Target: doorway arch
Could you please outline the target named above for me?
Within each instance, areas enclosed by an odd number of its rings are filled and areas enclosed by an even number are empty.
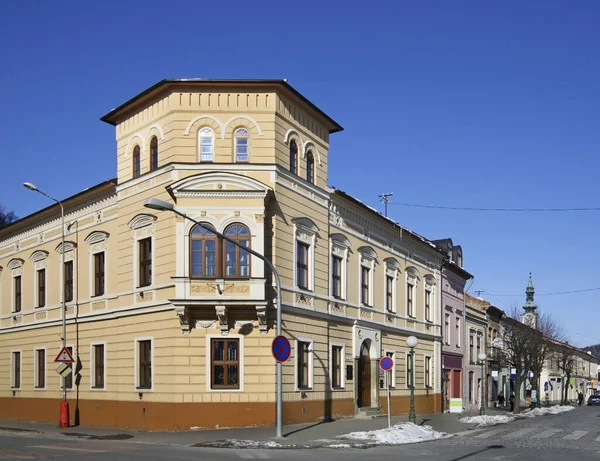
[[[372,407],[371,397],[372,387],[370,347],[371,348],[370,340],[366,339],[361,345],[358,366],[358,408]]]

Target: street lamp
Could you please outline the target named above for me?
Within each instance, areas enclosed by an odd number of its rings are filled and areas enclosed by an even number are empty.
[[[62,268],[62,282],[63,286],[62,293],[62,330],[63,348],[66,348],[67,337],[66,326],[66,309],[65,282],[64,284],[65,276],[64,258],[65,242],[64,211],[64,207],[60,201],[38,189],[36,186],[26,181],[23,186],[32,191],[37,192],[55,202],[60,206],[61,216],[62,257],[63,255]],[[59,427],[64,428],[70,426],[69,417],[69,406],[67,400],[67,394],[66,381],[63,377],[63,401],[61,402],[59,423]]]
[[[409,422],[415,423],[416,419],[414,401],[414,389],[415,385],[414,380],[414,348],[418,343],[418,339],[414,336],[410,336],[406,339],[406,343],[410,350],[410,403]]]
[[[281,335],[281,329],[282,323],[281,316],[282,304],[280,279],[277,271],[271,262],[263,255],[249,248],[242,245],[238,242],[190,217],[176,209],[173,204],[165,201],[154,198],[150,198],[144,202],[144,206],[148,208],[160,211],[170,211],[180,216],[193,222],[204,229],[233,244],[258,258],[268,265],[274,276],[276,287],[276,328],[277,336]],[[283,438],[282,429],[283,424],[282,405],[282,363],[277,360],[276,369],[276,438]]]
[[[565,376],[564,371],[561,375],[561,405],[564,405],[565,403],[565,396],[564,398],[565,389],[566,385],[564,381],[565,380]]]
[[[588,356],[589,354],[588,367],[588,384],[587,386],[591,394],[592,381],[591,370],[591,365],[592,353],[591,351],[587,351]],[[586,389],[586,393],[587,395],[587,391]]]
[[[482,352],[478,354],[478,358],[481,362],[481,398],[480,415],[485,415],[485,388],[486,380],[484,374],[484,364],[487,357],[487,355],[483,352]]]

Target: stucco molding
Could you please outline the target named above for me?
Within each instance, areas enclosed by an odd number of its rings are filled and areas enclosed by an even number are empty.
[[[157,218],[155,215],[144,213],[140,213],[133,218],[129,221],[128,226],[133,230],[153,225]]]
[[[97,244],[98,243],[103,242],[108,239],[108,238],[110,234],[106,232],[102,231],[93,231],[85,238],[85,242],[89,245]]]
[[[221,139],[225,139],[226,130],[231,123],[237,119],[243,119],[248,121],[252,123],[256,128],[258,132],[259,136],[263,136],[263,132],[261,128],[259,123],[257,121],[250,117],[245,115],[235,115],[222,125],[223,128],[221,132]]]
[[[192,128],[199,121],[204,118],[211,120],[215,122],[219,128],[222,135],[225,130],[225,126],[220,120],[215,117],[208,114],[202,114],[193,118],[188,124],[186,128],[183,133],[183,136],[189,136]],[[223,134],[222,137],[223,140]]]

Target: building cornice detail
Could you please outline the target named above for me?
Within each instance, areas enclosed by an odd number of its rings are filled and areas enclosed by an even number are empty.
[[[77,220],[101,210],[105,210],[117,204],[117,196],[114,195],[98,201],[72,212],[66,214],[64,218],[65,222],[65,226],[69,222]],[[61,218],[58,217],[28,230],[18,234],[0,242],[0,249],[2,249],[21,240],[29,238],[44,232],[52,230],[61,226]],[[64,233],[67,233],[66,228]]]

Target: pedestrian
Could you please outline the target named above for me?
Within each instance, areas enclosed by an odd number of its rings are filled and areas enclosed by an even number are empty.
[[[578,399],[578,405],[581,406],[584,399],[584,396],[582,392],[579,392]]]
[[[515,397],[514,393],[512,393],[509,400],[510,406],[510,411],[512,412],[514,411]]]
[[[498,395],[498,403],[500,407],[503,407],[505,402],[505,399],[503,391],[501,391]]]

